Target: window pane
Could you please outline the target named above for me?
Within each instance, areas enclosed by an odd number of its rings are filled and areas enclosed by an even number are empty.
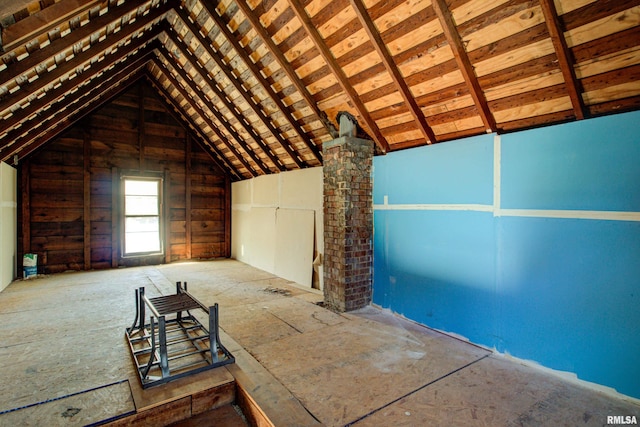
[[[125,216],[134,215],[158,215],[158,200],[157,196],[129,195],[125,195]]]
[[[152,181],[130,180],[125,180],[125,195],[137,195],[158,196],[158,181]]]
[[[124,253],[129,255],[134,254],[159,253],[162,251],[160,215],[160,186],[161,180],[157,179],[124,179],[124,215]]]
[[[125,229],[127,233],[142,232],[159,232],[159,217],[128,217],[125,221]]]
[[[155,217],[128,217],[125,222],[125,253],[150,252],[160,252],[159,218]]]
[[[160,252],[160,243],[158,237],[158,233],[154,232],[144,232],[140,233],[125,233],[125,250],[127,254],[152,252]]]

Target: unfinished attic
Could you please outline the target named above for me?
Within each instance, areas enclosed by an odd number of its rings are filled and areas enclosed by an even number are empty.
[[[640,124],[640,2],[636,0],[222,0],[0,0],[0,425],[41,424],[190,425],[219,423],[227,415],[241,425],[636,425],[640,415]],[[235,363],[142,390],[123,335],[138,309],[132,296],[143,286],[156,298],[168,297],[185,283],[204,309],[219,303],[221,339],[235,356]]]

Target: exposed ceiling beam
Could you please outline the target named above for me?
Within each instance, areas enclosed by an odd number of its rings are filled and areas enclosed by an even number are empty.
[[[224,63],[219,52],[215,51],[212,46],[211,40],[206,40],[201,36],[199,31],[190,21],[183,9],[178,9],[178,16],[205,49],[207,53],[219,67],[226,78],[240,94],[253,112],[267,129],[271,135],[280,145],[299,168],[307,166],[300,157],[299,153],[290,147],[289,143],[272,124],[269,118],[265,117],[261,108],[254,100],[253,96],[233,74],[229,69],[228,65]],[[259,133],[248,123],[246,129],[252,136],[256,142],[279,170],[283,171],[287,169],[281,160],[276,156],[268,145],[263,140]],[[196,65],[203,77],[215,86],[208,71],[196,56],[192,56],[192,65]],[[176,39],[183,43],[185,42],[174,32],[174,43],[181,44]],[[184,48],[192,55],[194,55],[186,45]]]
[[[99,85],[102,80],[100,73],[105,73],[109,68],[122,61],[129,55],[137,49],[139,49],[137,53],[143,55],[152,49],[149,44],[157,34],[157,29],[137,39],[137,42],[130,43],[126,48],[117,51],[107,56],[95,66],[91,72],[79,75],[65,83],[72,82],[72,84],[65,86],[65,88],[72,87],[61,97],[59,96],[55,99],[44,97],[48,99],[45,109],[38,112],[35,117],[29,118],[28,122],[38,119],[38,123],[25,132],[26,122],[19,127],[3,127],[3,132],[8,131],[0,140],[5,142],[4,148],[10,145],[16,150],[18,141],[25,140],[29,140],[31,131],[35,128],[38,133],[38,126],[40,126],[46,121],[65,110],[69,102],[77,102],[77,97],[70,96],[75,92],[88,92],[94,85]],[[127,63],[122,66],[127,67]],[[31,110],[29,115],[33,114]],[[47,111],[46,115],[43,111]]]
[[[187,61],[200,75],[207,85],[224,104],[228,111],[234,116],[238,123],[242,126],[252,139],[270,159],[274,158],[277,159],[266,144],[262,140],[255,130],[244,121],[246,120],[228,98],[225,93],[218,87],[216,81],[211,78],[208,73],[195,57],[184,45],[181,39],[175,40],[171,38],[172,43],[178,48]],[[190,86],[192,91],[196,91],[212,113],[225,128],[265,174],[268,174],[272,172],[266,164],[257,155],[238,133],[223,115],[215,107],[201,87],[197,83],[193,82],[182,67],[177,67],[178,71],[182,72],[181,77],[188,83],[194,83]],[[164,53],[166,58],[172,58],[178,64],[180,59],[164,45]],[[285,167],[278,161],[274,161],[274,167],[278,170],[284,170]]]
[[[21,75],[65,50],[86,38],[101,31],[106,26],[111,23],[122,19],[122,17],[128,15],[140,7],[140,3],[136,2],[126,2],[119,6],[113,6],[104,14],[91,20],[86,24],[72,31],[68,35],[50,41],[50,43],[43,47],[38,49],[19,61],[6,55],[3,58],[7,67],[0,75],[0,86],[5,85],[11,80]],[[162,5],[154,9],[161,14],[166,12],[171,9],[168,5]]]
[[[320,34],[303,7],[298,0],[288,0],[289,4],[314,44],[337,79],[340,86],[347,96],[354,107],[357,113],[363,120],[371,133],[373,139],[383,154],[389,152],[389,144],[383,136],[374,120],[371,117],[355,90],[348,81],[347,76],[337,62],[330,50],[324,42]]]
[[[243,176],[227,158],[218,150],[216,146],[210,143],[209,138],[203,131],[186,112],[173,98],[160,82],[148,71],[146,77],[149,84],[157,91],[161,98],[166,104],[171,115],[186,128],[190,128],[198,135],[199,139],[198,143],[205,149],[212,159],[222,170],[226,170],[238,180],[242,180]],[[157,66],[157,61],[152,61],[161,72],[163,70]]]
[[[195,134],[191,135],[208,154],[220,169],[225,170],[238,180],[242,180],[243,176],[227,158],[218,150],[216,146],[210,143],[209,138],[195,122],[192,117],[188,116],[183,108],[173,98],[167,90],[148,69],[145,77],[149,85],[156,90],[160,98],[164,102],[169,113],[173,116],[175,120],[183,125],[187,130],[191,129]],[[162,71],[154,60],[152,63],[159,71]]]
[[[166,12],[161,8],[153,10],[146,15],[142,17],[137,18],[134,23],[123,26],[117,33],[109,35],[103,40],[98,42],[89,48],[73,56],[71,60],[66,61],[58,66],[50,72],[45,73],[32,82],[27,83],[21,86],[20,94],[23,98],[17,99],[19,94],[5,96],[0,102],[0,112],[4,112],[9,108],[24,101],[30,95],[36,93],[43,88],[86,64],[99,55],[104,54],[107,50],[117,48],[122,41],[145,28],[162,16]]]
[[[381,59],[387,71],[391,76],[397,89],[402,96],[427,143],[432,143],[436,142],[435,134],[427,122],[424,114],[418,105],[405,80],[401,74],[381,36],[368,14],[367,10],[361,0],[350,0],[352,5],[361,24],[366,31],[374,47]]]
[[[101,92],[74,111],[72,115],[65,116],[53,124],[53,127],[49,129],[46,133],[42,134],[29,144],[21,153],[23,158],[31,154],[67,130],[67,129],[80,121],[93,111],[103,105],[111,101],[121,93],[135,83],[135,81],[141,78],[144,72],[144,64],[140,68],[133,73],[126,75],[123,79],[112,86],[105,89]]]
[[[34,151],[58,135],[87,114],[110,100],[112,96],[112,90],[122,90],[119,85],[140,71],[151,58],[150,54],[155,46],[150,45],[139,51],[140,55],[136,59],[132,60],[120,67],[116,67],[95,78],[79,90],[68,96],[63,104],[50,108],[50,114],[42,118],[38,127],[16,139],[14,143],[0,148],[0,159],[5,161],[18,152],[21,158]]]
[[[251,26],[257,32],[261,39],[265,44],[269,52],[276,60],[289,79],[331,136],[334,138],[338,138],[338,133],[332,123],[327,117],[325,113],[321,110],[314,99],[289,62],[285,57],[261,23],[258,16],[253,11],[246,2],[246,0],[236,0],[236,3]]]
[[[224,116],[221,112],[212,107],[206,95],[182,68],[173,66],[169,61],[170,53],[166,50],[158,53],[164,58],[163,62],[159,57],[155,63],[163,73],[172,86],[177,90],[187,103],[216,135],[218,138],[247,170],[252,177],[258,176],[262,173],[256,170],[246,159],[239,149],[240,147],[264,174],[269,174],[270,170],[262,160],[243,139]],[[210,115],[212,115],[222,126],[230,136],[226,135],[220,130],[220,126],[214,122]],[[237,147],[232,144],[229,140],[235,140]],[[209,113],[203,109],[200,105],[201,104],[208,109]],[[185,84],[181,84],[177,79],[178,76]],[[200,98],[200,102],[196,98]]]
[[[180,76],[191,91],[191,96],[182,86],[177,80],[171,70],[166,68],[164,62],[158,59],[155,62],[159,69],[165,70],[165,77],[200,116],[203,120],[213,131],[218,137],[221,142],[226,145],[236,158],[247,170],[254,177],[259,175],[243,156],[220,130],[206,112],[200,107],[196,101],[190,102],[192,98],[198,91],[190,84],[194,83],[184,75],[184,71],[180,68],[174,68],[176,74]],[[269,173],[266,167],[256,156],[246,144],[245,145],[230,125],[217,110],[212,109],[211,112],[233,138],[236,139],[237,144],[245,151],[265,174]],[[168,63],[169,59],[168,53],[165,48],[164,52],[159,52]],[[203,104],[207,104],[204,99]]]
[[[565,83],[574,111],[575,116],[578,121],[585,118],[585,105],[579,90],[579,84],[576,76],[571,57],[558,17],[557,11],[553,0],[539,0],[545,19],[546,26],[552,41],[560,69],[563,75]]]
[[[227,40],[233,47],[245,64],[253,76],[267,93],[276,105],[281,113],[299,136],[318,161],[322,164],[322,156],[321,152],[312,140],[308,136],[294,117],[291,111],[285,106],[283,102],[263,76],[260,71],[243,48],[240,43],[228,28],[226,24],[213,6],[207,2],[204,2],[204,8],[207,10],[214,21]]]
[[[445,36],[453,52],[457,64],[469,89],[470,93],[485,127],[485,131],[488,133],[498,130],[495,119],[489,108],[485,95],[479,83],[476,75],[460,36],[457,30],[451,13],[447,5],[445,0],[432,0],[432,5],[437,16],[444,31]]]
[[[68,79],[56,87],[48,91],[42,96],[34,100],[21,110],[15,112],[9,117],[0,123],[0,136],[9,131],[14,132],[19,132],[20,128],[14,130],[14,126],[26,120],[38,111],[54,103],[68,92],[90,80],[99,73],[102,72],[111,65],[121,61],[137,49],[149,42],[161,33],[160,26],[156,26],[132,42],[109,55],[105,56],[105,59],[96,63],[88,70],[77,76],[72,79]],[[11,135],[8,135],[5,139],[11,139]]]
[[[54,4],[7,27],[2,29],[2,47],[3,51],[8,51],[13,49],[22,43],[26,43],[35,38],[40,34],[62,25],[66,21],[68,21],[74,17],[102,3],[100,0],[68,0]]]

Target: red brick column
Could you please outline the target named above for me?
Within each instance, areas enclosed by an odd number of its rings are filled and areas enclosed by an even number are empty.
[[[324,302],[327,307],[340,311],[354,310],[370,304],[372,296],[373,222],[372,189],[372,162],[374,149],[372,141],[348,136],[344,136],[323,145],[324,197]]]

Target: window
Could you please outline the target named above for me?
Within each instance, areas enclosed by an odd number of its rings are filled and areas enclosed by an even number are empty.
[[[138,178],[124,177],[124,256],[156,254],[162,253],[161,226],[161,179]]]

